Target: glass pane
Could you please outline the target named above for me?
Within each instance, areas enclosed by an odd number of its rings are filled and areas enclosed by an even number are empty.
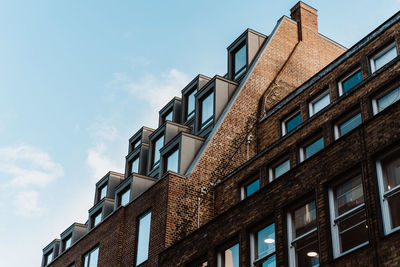
[[[313,143],[306,147],[305,148],[305,157],[306,159],[310,157],[324,148],[324,140],[322,136],[321,138],[317,140]]]
[[[321,110],[328,105],[329,105],[330,101],[330,95],[331,94],[327,93],[319,99],[312,103],[312,106],[313,114],[311,115],[315,114]]]
[[[336,216],[340,215],[356,207],[364,202],[362,184],[360,176],[357,176],[336,187],[334,194],[335,194],[335,208]]]
[[[276,256],[274,255],[270,257],[264,262],[263,261],[262,267],[276,267]]]
[[[295,245],[296,259],[296,266],[307,267],[318,266],[319,264],[319,252],[317,235],[318,234],[314,233],[312,234],[307,236],[297,241]]]
[[[207,124],[212,121],[211,120],[214,114],[214,92],[213,92],[207,96],[207,97],[203,99],[201,106],[201,122],[203,128]]]
[[[377,100],[378,112],[379,112],[386,108],[400,99],[400,87],[398,87],[382,97]]]
[[[246,197],[250,196],[251,195],[260,189],[260,182],[258,178],[257,180],[253,181],[253,182],[246,186]]]
[[[188,120],[194,116],[195,108],[195,95],[197,91],[198,90],[194,90],[193,92],[188,95],[187,100],[187,120]]]
[[[365,212],[366,211],[362,210],[358,212],[353,214],[349,217],[342,221],[338,222],[339,235],[340,241],[340,252],[344,252],[357,246],[369,240],[368,239],[368,235],[366,221]]]
[[[131,191],[130,188],[127,190],[123,193],[122,192],[120,203],[122,204],[120,205],[125,205],[129,203],[130,199],[130,195]]]
[[[225,251],[224,256],[224,266],[227,267],[239,267],[239,244],[237,244],[233,246]]]
[[[88,267],[89,265],[89,253],[87,253],[84,257],[84,267]]]
[[[99,249],[97,248],[93,250],[90,253],[90,258],[88,267],[97,267],[98,261],[98,257]]]
[[[172,110],[167,114],[166,115],[165,114],[164,121],[173,121],[173,110]]]
[[[236,58],[234,59],[235,65],[235,79],[245,71],[241,69],[246,66],[246,45],[244,45],[236,52],[234,57]]]
[[[375,70],[377,70],[388,63],[389,62],[397,56],[397,53],[396,48],[394,45],[392,48],[383,54],[378,57],[374,58]]]
[[[135,158],[132,162],[131,167],[131,173],[138,173],[139,171],[139,158]]]
[[[93,221],[93,227],[97,226],[101,221],[101,219],[102,213],[99,213],[95,215]]]
[[[294,237],[298,237],[310,231],[315,228],[316,228],[316,212],[315,201],[311,201],[311,202],[307,204],[296,210],[295,209],[294,216],[294,227],[295,225],[294,233]]]
[[[361,70],[360,70],[342,82],[342,87],[343,93],[345,93],[352,89],[352,88],[358,84],[362,81],[362,74]]]
[[[290,160],[287,160],[277,166],[274,170],[274,178],[277,178],[283,174],[290,170]]]
[[[139,226],[138,237],[137,250],[136,265],[138,265],[142,263],[148,259],[148,255],[150,236],[151,215],[151,211],[143,216],[139,219]]]
[[[362,123],[362,120],[361,115],[359,112],[358,114],[346,121],[339,126],[340,134],[340,136],[342,136],[349,132],[353,129],[355,128]]]
[[[299,125],[301,124],[301,114],[299,113],[285,122],[286,132],[288,133],[290,132]]]
[[[154,159],[153,168],[159,164],[160,158],[160,150],[162,147],[164,143],[164,136],[160,136],[155,142],[154,147]]]
[[[173,153],[168,156],[167,161],[167,171],[170,171],[178,173],[179,165],[179,149],[176,149]]]
[[[393,196],[388,198],[389,212],[390,212],[391,224],[392,228],[395,228],[400,226],[400,193],[397,193],[397,194]]]
[[[257,233],[257,259],[261,258],[275,251],[275,225],[271,224]]]
[[[107,192],[107,188],[108,188],[106,184],[105,186],[103,186],[100,190],[100,196],[99,200],[100,200],[106,197]]]
[[[46,255],[46,264],[49,264],[53,259],[53,251],[50,252],[50,253]]]
[[[384,179],[384,190],[385,192],[390,190],[399,185],[400,185],[400,154],[396,154],[396,155],[384,160],[382,163],[383,169]]]
[[[141,142],[140,138],[139,140],[132,145],[132,148],[135,149],[140,146]]]
[[[65,243],[65,248],[63,249],[66,249],[70,247],[72,243],[72,239],[73,238],[70,237],[66,238]]]

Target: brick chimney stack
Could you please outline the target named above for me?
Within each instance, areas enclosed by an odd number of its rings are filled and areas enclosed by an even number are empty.
[[[299,40],[304,41],[312,40],[318,32],[318,19],[317,10],[304,3],[300,1],[291,9],[291,18],[297,22],[298,26]]]

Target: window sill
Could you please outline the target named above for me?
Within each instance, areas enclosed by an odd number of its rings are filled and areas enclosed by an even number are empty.
[[[341,258],[358,250],[360,250],[365,247],[369,245],[369,241],[368,241],[366,242],[365,242],[347,251],[340,254],[336,257],[334,259],[335,261]]]

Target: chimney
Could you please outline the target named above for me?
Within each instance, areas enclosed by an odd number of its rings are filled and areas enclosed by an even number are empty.
[[[306,4],[300,1],[291,9],[291,18],[297,22],[298,26],[299,40],[302,41],[306,41],[310,40],[315,37],[318,32],[317,10]]]

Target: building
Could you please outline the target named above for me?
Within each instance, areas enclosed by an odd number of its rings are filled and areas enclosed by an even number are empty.
[[[144,127],[130,138],[125,174],[109,172],[97,183],[93,207],[89,209],[88,221],[84,224],[73,224],[43,250],[43,266],[320,266],[400,266],[400,135],[400,62],[399,55],[400,11],[348,50],[318,33],[317,10],[299,1],[292,9],[290,18],[283,15],[269,36],[248,29],[228,47],[228,70],[226,75],[210,78],[199,74],[183,89],[181,98],[174,97],[160,112],[159,126],[156,130]]]

